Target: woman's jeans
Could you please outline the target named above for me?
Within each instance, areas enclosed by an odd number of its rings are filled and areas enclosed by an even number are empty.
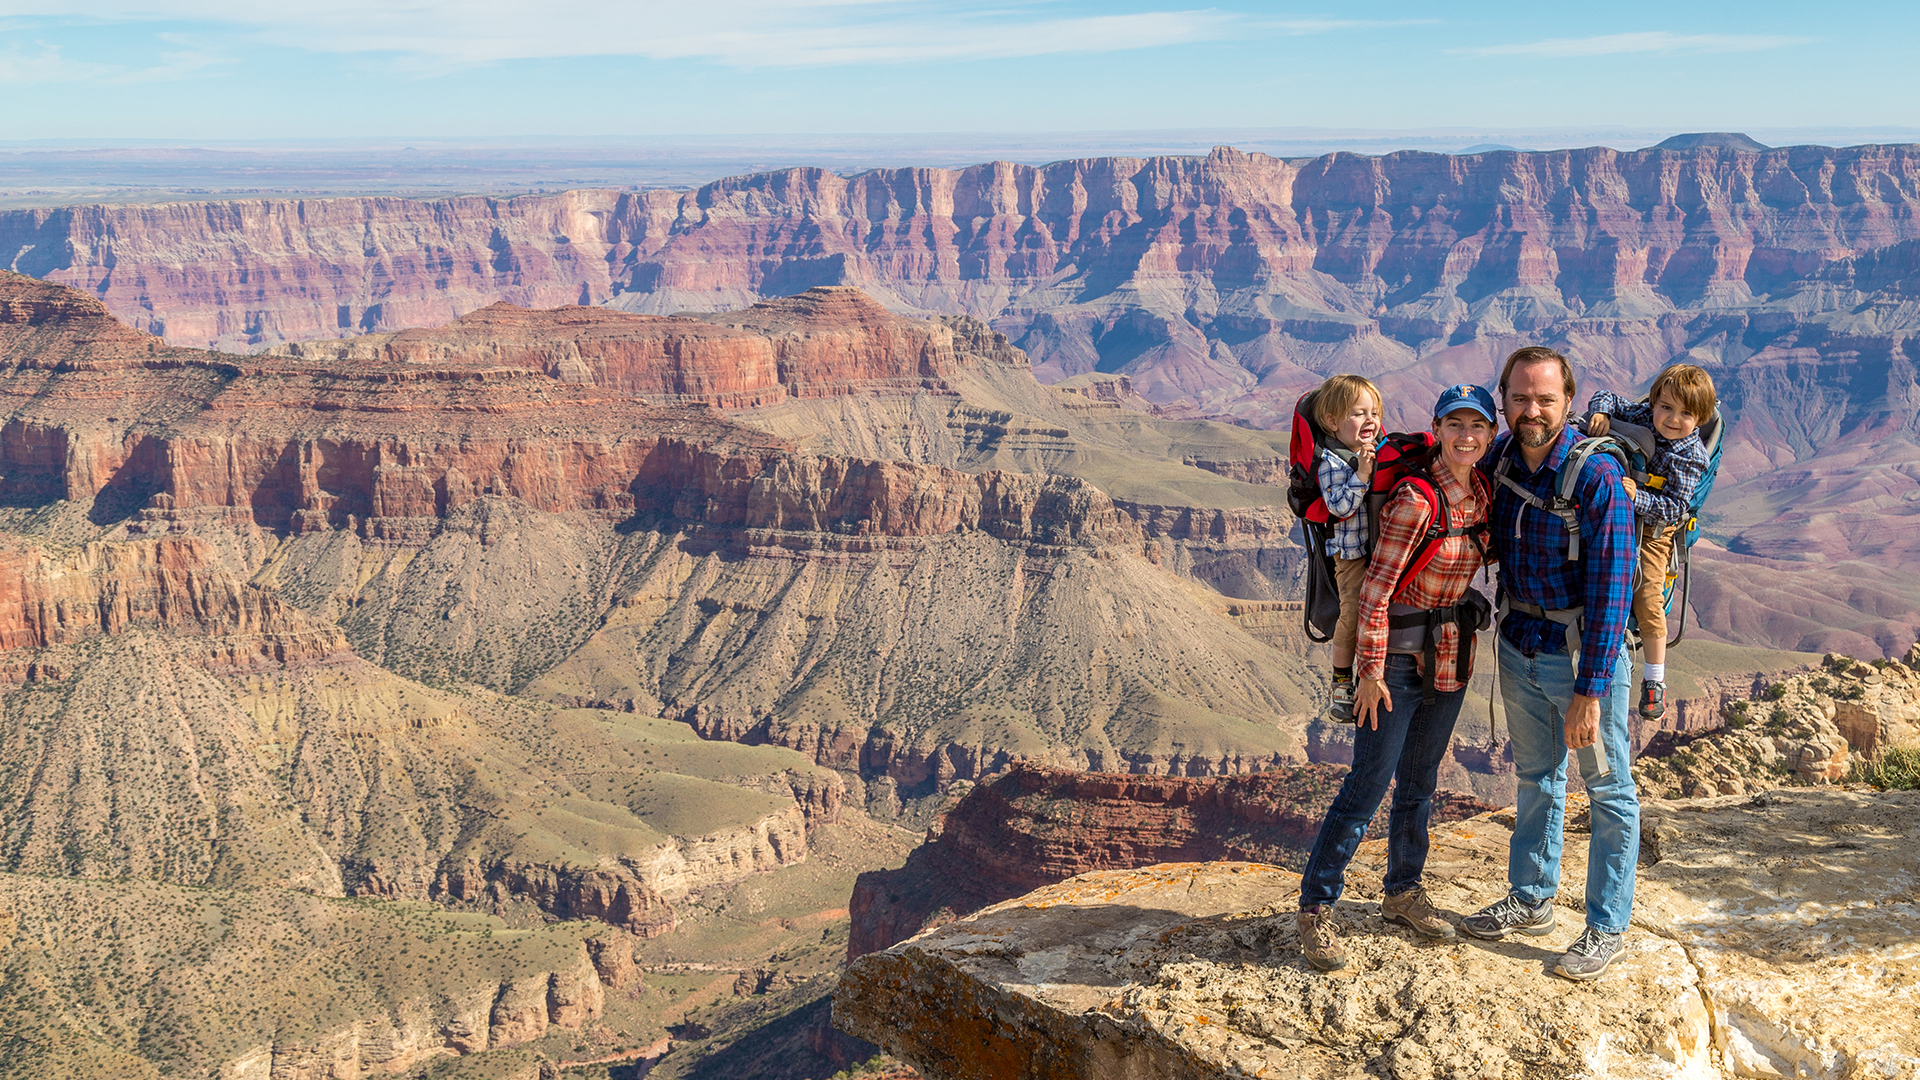
[[[1344,873],[1390,784],[1397,779],[1388,828],[1388,865],[1384,890],[1391,896],[1419,885],[1429,848],[1429,818],[1439,765],[1449,750],[1453,730],[1465,696],[1465,689],[1438,693],[1432,707],[1422,704],[1423,684],[1411,655],[1389,654],[1383,678],[1393,700],[1394,709],[1379,708],[1378,728],[1357,724],[1352,768],[1327,812],[1302,878],[1300,907],[1334,904],[1343,891]]]

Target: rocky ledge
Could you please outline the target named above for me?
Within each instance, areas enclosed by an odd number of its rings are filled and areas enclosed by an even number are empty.
[[[1920,877],[1912,843],[1920,830],[1920,794],[1826,789],[1646,805],[1637,904],[1627,951],[1599,981],[1577,985],[1549,973],[1578,930],[1586,844],[1569,836],[1555,932],[1509,942],[1422,943],[1378,917],[1384,843],[1363,844],[1340,909],[1351,961],[1343,973],[1319,974],[1300,961],[1293,925],[1299,877],[1262,863],[1182,863],[1090,873],[1036,891],[852,963],[834,998],[835,1024],[913,1063],[929,1078],[1085,1077],[1510,1078],[1920,1077]],[[1457,917],[1503,894],[1509,831],[1491,814],[1436,828],[1427,884],[1437,904]],[[1583,806],[1570,807],[1568,832],[1583,830]]]

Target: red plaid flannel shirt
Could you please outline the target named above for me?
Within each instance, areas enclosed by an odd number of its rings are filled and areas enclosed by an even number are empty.
[[[1379,534],[1360,596],[1356,672],[1359,678],[1383,679],[1387,650],[1389,602],[1394,601],[1424,610],[1453,605],[1459,601],[1484,562],[1469,536],[1443,537],[1438,551],[1419,575],[1402,586],[1397,595],[1390,595],[1428,523],[1429,506],[1421,495],[1403,488],[1383,508]],[[1452,527],[1463,528],[1486,521],[1493,499],[1486,478],[1476,470],[1470,475],[1471,489],[1461,484],[1449,470],[1440,469],[1432,478],[1447,498]],[[1436,653],[1435,689],[1444,693],[1462,688],[1455,673],[1460,639],[1459,627],[1451,624],[1442,627]]]

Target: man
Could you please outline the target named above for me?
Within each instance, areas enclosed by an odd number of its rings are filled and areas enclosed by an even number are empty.
[[[1516,822],[1510,852],[1510,895],[1462,921],[1464,930],[1478,938],[1498,939],[1513,931],[1540,936],[1552,931],[1560,865],[1568,747],[1581,751],[1581,772],[1592,800],[1584,931],[1560,959],[1555,973],[1577,980],[1596,979],[1620,951],[1632,908],[1640,812],[1630,769],[1629,721],[1631,661],[1625,638],[1638,552],[1631,498],[1619,463],[1604,453],[1590,457],[1580,472],[1571,507],[1553,503],[1558,472],[1579,436],[1566,425],[1576,386],[1570,362],[1552,349],[1529,346],[1509,356],[1498,384],[1509,429],[1483,461],[1496,485],[1491,527],[1500,562],[1503,616],[1497,642],[1500,688],[1509,726],[1518,783]]]

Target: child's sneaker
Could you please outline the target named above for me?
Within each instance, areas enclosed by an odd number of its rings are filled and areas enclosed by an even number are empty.
[[[1659,719],[1666,713],[1665,695],[1665,685],[1663,681],[1649,679],[1642,682],[1639,702],[1637,711],[1639,716],[1646,719]]]
[[[1356,684],[1353,678],[1335,675],[1332,682],[1329,715],[1335,721],[1346,723],[1354,722],[1355,716],[1354,710],[1356,701]]]

